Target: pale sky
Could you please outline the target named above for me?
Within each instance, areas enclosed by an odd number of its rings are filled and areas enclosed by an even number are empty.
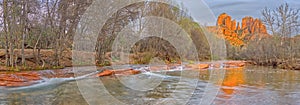
[[[228,14],[238,21],[240,21],[243,17],[247,16],[251,16],[257,18],[261,18],[261,10],[266,7],[273,9],[286,2],[287,3],[293,8],[299,8],[300,6],[300,0],[175,0],[179,2],[179,4],[184,4],[184,8],[185,6],[189,11],[193,18],[201,24],[204,25],[215,25],[216,19],[219,14],[224,13],[224,12]]]

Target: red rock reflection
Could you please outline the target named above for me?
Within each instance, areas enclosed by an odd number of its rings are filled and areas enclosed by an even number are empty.
[[[222,88],[221,89],[225,94],[230,95],[234,93],[235,89],[235,87],[239,86],[240,85],[245,83],[244,75],[243,70],[245,68],[231,68],[226,70],[226,74],[222,84]]]

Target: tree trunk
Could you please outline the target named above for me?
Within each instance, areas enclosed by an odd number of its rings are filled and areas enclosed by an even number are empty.
[[[22,31],[22,40],[21,45],[22,49],[21,54],[22,57],[20,58],[22,59],[21,63],[24,67],[25,63],[25,56],[24,58],[25,52],[24,54],[25,44],[26,31],[27,29],[26,30],[27,26],[26,28],[27,13],[27,9],[25,8],[27,8],[26,4],[26,0],[23,0],[22,3],[22,8],[23,6],[21,19]]]
[[[7,26],[7,24],[8,18],[7,20],[8,13],[7,0],[3,0],[3,9],[4,11],[3,16],[4,20],[2,21],[4,21],[4,25],[5,37],[5,65],[8,66],[10,65],[9,60],[9,38],[8,40],[9,36],[8,38],[9,34]]]

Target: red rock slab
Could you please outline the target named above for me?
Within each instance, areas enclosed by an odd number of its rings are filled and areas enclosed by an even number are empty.
[[[208,69],[210,65],[208,64],[199,64],[199,68],[202,69]]]
[[[110,76],[114,74],[115,73],[111,70],[104,70],[103,72],[99,73],[96,75],[97,77]]]
[[[0,80],[5,81],[18,82],[27,82],[27,80],[23,79],[22,79],[18,76],[14,75],[10,74],[12,75],[7,75],[1,78],[0,79]]]
[[[38,74],[39,73],[27,72],[21,72],[17,73],[13,73],[5,74],[0,74],[0,86],[11,87],[15,87],[26,86],[31,85],[35,82],[33,81],[41,80],[41,79]]]
[[[114,73],[118,75],[132,75],[139,74],[142,72],[138,70],[128,69],[126,70],[115,70]]]
[[[6,86],[6,81],[0,81],[0,86]]]
[[[139,74],[142,72],[138,70],[129,69],[125,69],[123,70],[104,70],[103,72],[99,73],[96,75],[97,77],[110,76],[115,74],[118,75],[132,75]]]
[[[30,81],[32,81],[41,80],[42,78],[38,76],[28,76],[24,77],[24,78]]]
[[[246,63],[242,62],[240,63],[238,63],[237,66],[240,67],[244,67]]]
[[[22,72],[20,73],[16,73],[16,75],[25,76],[40,76],[38,73],[34,72]]]
[[[142,72],[138,70],[131,70],[131,72],[130,70],[131,74],[136,75],[136,74],[140,74]]]
[[[208,64],[188,64],[190,65],[186,65],[186,67],[193,69],[208,69],[210,65]]]
[[[228,66],[233,66],[240,67],[244,67],[246,63],[241,61],[238,61],[234,62],[227,62],[223,64],[226,64]]]
[[[34,73],[28,72],[30,73],[19,73],[15,74],[16,76],[21,77],[30,81],[35,80],[41,80],[41,78],[39,74],[38,73]]]
[[[16,87],[29,86],[35,83],[29,82],[7,82],[6,85],[6,87]]]

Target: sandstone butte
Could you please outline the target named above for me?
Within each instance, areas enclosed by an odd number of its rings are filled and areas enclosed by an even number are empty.
[[[247,41],[270,36],[267,32],[267,28],[266,27],[261,20],[257,19],[253,19],[255,18],[249,16],[242,18],[242,22],[240,23],[235,20],[232,19],[228,14],[224,13],[222,13],[218,18],[217,20],[216,27],[209,27],[208,29],[213,32],[217,34],[219,36],[225,39],[231,43],[229,44],[236,46],[240,46],[245,45],[246,40]]]

